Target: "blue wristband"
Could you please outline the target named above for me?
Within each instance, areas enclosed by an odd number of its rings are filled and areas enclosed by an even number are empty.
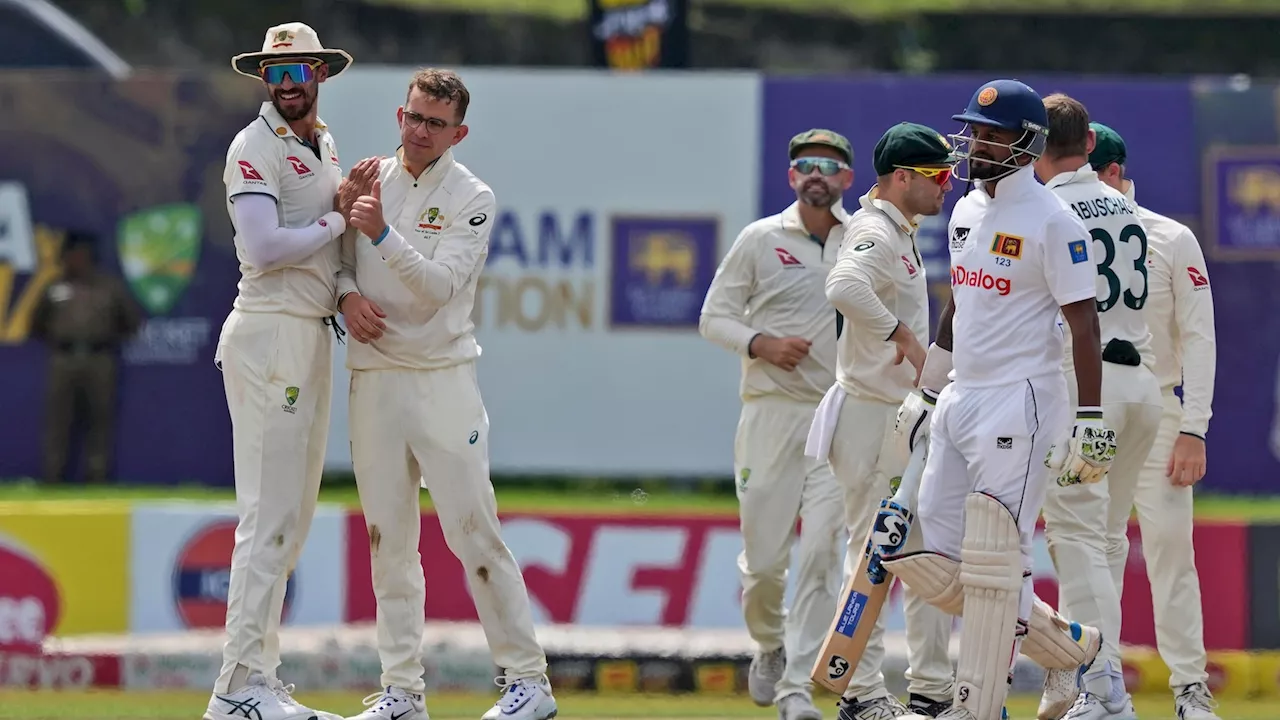
[[[375,246],[379,245],[387,236],[390,230],[389,224],[386,225],[381,233],[372,243]]]

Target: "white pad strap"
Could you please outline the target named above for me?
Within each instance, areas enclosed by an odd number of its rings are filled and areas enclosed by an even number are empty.
[[[1023,573],[1019,534],[1016,522],[1006,507],[996,499],[983,493],[971,493],[965,501],[965,534],[962,542],[960,580],[964,591],[963,625],[956,674],[955,705],[969,710],[977,720],[1000,720],[1008,689],[1017,626],[1020,594],[1023,586]]]
[[[883,561],[883,565],[906,585],[917,596],[941,610],[953,615],[961,615],[964,607],[963,587],[960,582],[960,563],[943,555],[930,552],[918,552]]]
[[[1089,633],[1082,625],[1067,620],[1051,607],[1037,597],[1034,601],[1027,635],[1021,647],[1022,653],[1045,669],[1074,669],[1090,664],[1097,653],[1100,640],[1095,633]]]
[[[935,396],[951,382],[948,377],[953,367],[951,351],[945,350],[934,343],[929,346],[921,373],[919,387],[929,389]]]

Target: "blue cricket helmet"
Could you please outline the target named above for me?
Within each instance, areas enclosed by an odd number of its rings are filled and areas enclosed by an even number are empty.
[[[1007,172],[984,179],[996,180],[1025,166],[1015,162],[1020,156],[1029,155],[1033,161],[1044,153],[1048,135],[1048,121],[1046,108],[1040,95],[1027,84],[1011,79],[998,79],[982,85],[974,94],[963,112],[952,116],[953,120],[965,123],[967,131],[972,125],[984,125],[1023,133],[1019,139],[1006,145],[988,142],[982,144],[1009,148],[1012,156],[1006,161],[979,160],[985,164],[1006,168]],[[963,132],[949,136],[955,145],[957,158],[973,163],[970,159],[973,137]],[[955,176],[962,180],[970,180],[957,172]]]

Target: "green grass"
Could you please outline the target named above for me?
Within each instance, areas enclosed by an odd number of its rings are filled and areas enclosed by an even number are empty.
[[[803,13],[825,13],[850,17],[878,18],[902,16],[925,12],[983,12],[1018,11],[1044,13],[1069,11],[1074,12],[1165,14],[1194,13],[1275,15],[1280,10],[1274,0],[689,0],[694,8],[700,5],[735,5],[745,7],[782,9]],[[588,3],[584,0],[364,0],[369,3],[429,10],[463,11],[475,13],[515,13],[564,20],[578,20],[587,17]]]
[[[737,500],[725,487],[714,492],[664,489],[651,483],[636,483],[634,488],[623,483],[583,489],[557,489],[500,484],[496,492],[500,509],[507,512],[550,512],[640,514],[737,514]],[[235,495],[228,489],[214,489],[196,486],[158,487],[90,487],[78,486],[48,487],[33,483],[0,483],[0,513],[6,503],[53,502],[128,503],[134,501],[159,501],[168,500],[232,502]],[[1201,519],[1261,522],[1280,522],[1280,496],[1231,496],[1199,495],[1196,500],[1196,516]],[[355,486],[343,483],[332,483],[321,487],[321,502],[357,508],[360,502]],[[430,497],[424,491],[421,496],[422,508],[431,508]],[[560,480],[560,486],[571,484]]]
[[[0,691],[0,718],[31,720],[188,720],[199,717],[208,700],[208,692],[34,692]],[[557,693],[561,720],[605,720],[628,718],[649,718],[669,720],[699,720],[749,718],[777,718],[775,709],[754,707],[745,696],[721,698],[704,696],[644,695],[609,695]],[[428,709],[433,720],[476,720],[492,703],[494,696],[444,694],[428,696]],[[1277,713],[1273,701],[1224,701],[1217,711],[1222,720],[1275,720]],[[311,707],[353,715],[361,709],[359,697],[353,693],[299,693],[297,698]],[[1138,714],[1145,720],[1174,720],[1172,697],[1152,696],[1135,698]],[[1038,698],[1024,695],[1012,698],[1009,704],[1010,716],[1016,720],[1034,718]],[[828,717],[834,717],[834,704],[827,699],[818,703]]]

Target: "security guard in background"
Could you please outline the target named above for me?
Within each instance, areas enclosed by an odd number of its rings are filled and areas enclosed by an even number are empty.
[[[63,276],[49,287],[34,311],[30,336],[47,344],[50,352],[49,377],[44,444],[44,470],[47,483],[62,481],[70,450],[72,428],[78,416],[84,420],[85,481],[104,482],[110,466],[114,440],[118,360],[119,347],[138,330],[142,316],[120,279],[100,271],[95,264],[96,236],[72,231],[66,235],[62,254]]]

